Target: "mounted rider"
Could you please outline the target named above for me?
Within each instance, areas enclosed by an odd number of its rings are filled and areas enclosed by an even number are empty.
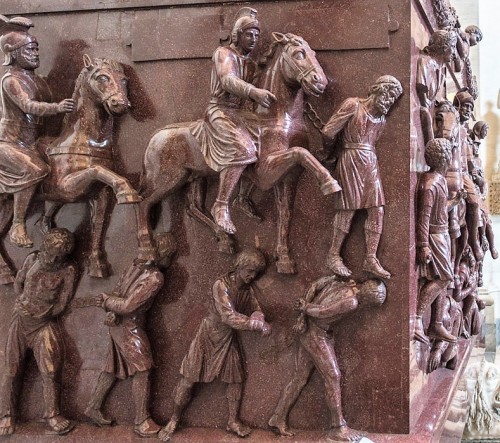
[[[255,47],[260,35],[260,25],[256,17],[256,10],[246,7],[239,10],[231,35],[230,45],[217,48],[212,57],[213,64],[211,78],[211,98],[203,120],[198,121],[192,129],[193,135],[198,139],[207,164],[214,170],[220,173],[218,194],[211,211],[216,224],[226,232],[232,234],[237,232],[229,214],[229,201],[246,165],[257,162],[258,150],[256,143],[256,137],[251,128],[251,113],[244,111],[245,103],[249,99],[268,109],[277,98],[267,90],[254,87],[252,83],[256,68],[254,61],[250,59],[250,54]]]
[[[4,66],[10,67],[0,81],[0,92],[2,103],[2,117],[0,121],[0,194],[14,194],[14,213],[12,225],[9,232],[11,242],[20,247],[32,247],[33,244],[26,231],[26,214],[30,203],[39,183],[49,174],[49,168],[35,148],[36,141],[43,133],[43,117],[60,113],[73,112],[76,106],[72,99],[66,99],[58,103],[48,103],[51,99],[51,92],[45,80],[33,72],[40,66],[37,38],[27,32],[33,25],[30,20],[22,17],[10,19],[0,15],[0,48],[5,55]]]

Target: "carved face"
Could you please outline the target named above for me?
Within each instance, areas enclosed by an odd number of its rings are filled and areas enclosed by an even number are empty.
[[[250,284],[253,280],[254,281],[257,276],[259,272],[259,268],[258,270],[255,266],[249,265],[245,265],[240,267],[239,267],[236,272],[237,273],[237,277],[246,284]]]
[[[456,45],[446,44],[443,48],[442,59],[444,63],[451,63],[456,57]]]
[[[38,42],[31,42],[27,44],[16,50],[15,55],[16,60],[19,67],[23,69],[30,70],[34,70],[38,68],[40,64]]]
[[[433,128],[435,137],[448,139],[452,142],[457,139],[459,130],[459,115],[454,106],[449,101],[437,103],[434,113],[434,123]]]
[[[460,105],[459,111],[460,119],[461,122],[465,122],[469,120],[472,116],[472,115],[474,108],[473,104],[469,102],[465,102]]]
[[[392,106],[398,98],[400,94],[399,91],[393,88],[390,88],[385,90],[383,89],[378,92],[374,100],[374,106],[377,112],[383,115],[387,114]]]
[[[54,245],[42,248],[39,254],[39,259],[41,264],[44,269],[50,269],[56,267],[64,262],[66,255],[67,257],[67,252],[66,248],[59,247]]]
[[[237,46],[241,51],[245,55],[249,54],[256,46],[260,36],[260,31],[256,28],[250,28],[243,31],[239,34]]]

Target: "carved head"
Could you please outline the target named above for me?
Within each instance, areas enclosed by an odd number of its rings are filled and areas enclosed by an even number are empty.
[[[481,140],[487,137],[489,126],[487,122],[483,121],[477,121],[474,125],[472,130],[473,138],[477,140]]]
[[[434,109],[433,124],[434,136],[441,138],[446,138],[451,141],[458,141],[458,137],[460,126],[459,114],[457,110],[450,101],[446,100],[437,101]]]
[[[458,91],[454,97],[453,104],[458,111],[460,116],[460,121],[465,122],[469,120],[472,116],[474,109],[474,99],[472,95],[466,90]]]
[[[301,37],[290,33],[284,34],[277,32],[272,32],[273,40],[274,40],[269,49],[263,57],[264,64],[270,59],[277,54],[279,58],[279,67],[283,76],[288,84],[293,84],[300,85],[306,94],[317,97],[325,91],[328,81],[324,72],[316,57],[315,51],[311,49],[308,43]],[[281,47],[281,53],[277,50]]]
[[[260,273],[266,268],[266,261],[262,252],[255,248],[246,248],[237,255],[234,266],[235,272],[242,280],[246,284],[251,283],[257,276]]]
[[[469,44],[470,46],[474,46],[478,44],[483,38],[483,34],[479,27],[475,25],[471,25],[467,27],[466,27],[465,31],[468,35],[469,39]]]
[[[50,230],[43,239],[40,250],[39,257],[43,267],[46,268],[50,268],[58,265],[64,262],[66,256],[72,252],[74,247],[74,235],[68,230],[64,228],[56,228]]]
[[[16,61],[21,68],[32,70],[38,68],[39,64],[38,55],[38,43],[36,37],[28,33],[29,28],[33,27],[33,23],[29,19],[22,17],[17,17],[10,19],[0,14],[0,48],[5,56],[4,66],[13,65]],[[21,50],[28,45],[32,46],[29,51]],[[36,46],[36,56],[33,52]]]
[[[383,115],[387,114],[394,103],[401,95],[403,91],[401,84],[395,77],[389,75],[385,75],[378,78],[375,84],[371,86],[369,93],[373,97],[376,110]]]
[[[455,31],[439,30],[433,33],[430,38],[428,46],[423,50],[438,59],[443,63],[449,63],[456,57],[456,53],[457,35]]]
[[[449,140],[445,138],[435,138],[427,143],[425,150],[425,160],[428,166],[433,170],[437,170],[447,168],[450,162],[451,158],[451,154],[452,146]]]
[[[80,87],[88,87],[95,101],[103,105],[105,109],[109,114],[117,116],[126,113],[131,106],[128,96],[128,80],[121,65],[114,60],[97,58],[93,60],[86,54],[83,56],[84,68],[77,82],[76,90]],[[86,79],[86,85],[84,84]]]
[[[363,283],[358,286],[359,291],[357,295],[358,301],[358,306],[365,308],[373,307],[382,305],[386,299],[387,290],[385,284],[381,280],[375,279],[369,279]]]
[[[243,7],[238,12],[236,20],[231,33],[231,43],[241,49],[244,54],[250,53],[255,47],[260,35],[260,25],[256,17],[257,13],[255,9],[247,7]]]

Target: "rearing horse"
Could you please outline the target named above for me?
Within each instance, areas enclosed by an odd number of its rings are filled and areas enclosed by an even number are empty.
[[[43,230],[49,229],[58,210],[66,203],[88,201],[91,210],[92,234],[88,273],[95,277],[107,277],[108,267],[103,250],[103,244],[105,225],[111,201],[111,189],[115,192],[118,203],[135,203],[142,200],[125,178],[113,172],[114,162],[112,149],[113,127],[114,118],[128,112],[130,105],[127,94],[127,79],[121,65],[113,60],[96,58],[92,61],[88,55],[83,55],[84,67],[76,81],[73,98],[77,104],[77,110],[64,116],[62,133],[55,139],[42,139],[36,147],[50,167],[51,173],[40,185],[38,197],[46,201],[46,211],[41,220]],[[10,283],[13,278],[12,272],[0,254],[0,283]],[[0,230],[2,233],[10,218],[9,210],[3,210],[0,222]],[[2,209],[7,209],[7,202],[4,201]]]
[[[264,57],[265,63],[256,85],[273,93],[279,100],[268,109],[258,106],[255,110],[260,131],[260,149],[258,162],[246,168],[246,174],[256,186],[263,190],[275,189],[278,217],[277,268],[279,273],[295,273],[295,262],[290,258],[288,242],[290,221],[297,179],[302,166],[315,176],[324,195],[340,191],[340,187],[330,174],[310,152],[301,146],[307,145],[307,136],[303,116],[304,94],[318,96],[325,91],[327,79],[312,50],[304,39],[292,34],[273,33],[274,40]],[[139,203],[138,220],[138,237],[141,254],[146,257],[153,254],[149,216],[152,206],[191,180],[216,173],[206,164],[197,139],[189,132],[193,122],[172,125],[160,130],[152,137],[144,154],[143,169],[141,180],[143,202]],[[191,197],[189,210],[192,214],[213,229],[220,240],[226,236],[216,225],[204,210],[204,202]]]

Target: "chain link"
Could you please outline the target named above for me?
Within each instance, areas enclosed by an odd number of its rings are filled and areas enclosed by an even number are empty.
[[[305,105],[304,109],[304,113],[309,119],[312,122],[313,126],[321,132],[325,125],[326,124],[322,120],[309,102],[306,102]]]

